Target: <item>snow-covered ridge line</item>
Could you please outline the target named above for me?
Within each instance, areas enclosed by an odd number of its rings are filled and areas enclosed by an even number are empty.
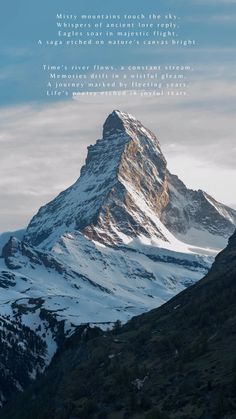
[[[105,245],[115,245],[119,243],[127,243],[136,237],[144,236],[151,240],[157,236],[161,239],[163,247],[168,241],[170,248],[176,246],[178,237],[178,246],[187,251],[187,244],[195,245],[192,240],[188,243],[189,232],[195,229],[206,234],[200,234],[196,246],[210,250],[212,246],[211,235],[215,236],[217,244],[215,250],[222,248],[233,231],[236,223],[236,211],[219,203],[202,191],[191,191],[175,176],[168,172],[166,160],[161,150],[159,141],[153,133],[146,128],[130,114],[116,110],[111,113],[106,120],[103,127],[103,137],[94,144],[88,147],[88,153],[85,164],[81,170],[80,178],[69,188],[44,207],[34,216],[27,229],[25,239],[33,245],[39,245],[46,249],[52,248],[54,243],[66,232],[80,231],[89,239]],[[180,243],[182,239],[186,244]]]
[[[115,110],[108,117],[103,127],[103,137],[88,148],[88,154],[78,180],[70,187],[40,209],[30,222],[25,234],[17,238],[4,235],[2,254],[0,261],[0,314],[13,322],[17,321],[20,328],[29,327],[29,344],[33,338],[44,348],[42,354],[42,369],[49,363],[58,346],[81,324],[96,324],[109,327],[117,320],[124,322],[134,316],[161,305],[175,295],[204,276],[212,264],[214,255],[224,246],[236,223],[236,211],[219,203],[202,191],[191,191],[175,176],[168,171],[166,160],[155,135],[129,114]],[[34,376],[36,371],[30,370],[27,375]]]

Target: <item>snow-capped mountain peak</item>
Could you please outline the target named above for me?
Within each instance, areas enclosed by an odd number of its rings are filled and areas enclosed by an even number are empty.
[[[135,315],[160,305],[185,288],[197,281],[208,271],[217,250],[222,248],[236,225],[236,211],[221,204],[201,190],[195,191],[188,189],[180,179],[168,171],[167,164],[156,136],[131,115],[120,111],[113,111],[105,121],[102,138],[88,148],[88,154],[78,180],[70,187],[40,209],[30,222],[25,234],[17,234],[17,238],[8,233],[0,237],[2,252],[0,259],[0,317],[5,335],[10,319],[14,325],[17,345],[23,337],[28,353],[33,342],[39,356],[34,370],[31,361],[35,359],[33,352],[23,378],[20,373],[4,379],[13,389],[22,387],[47,365],[61,342],[79,325],[86,323],[95,323],[107,327],[118,319],[125,321]],[[16,351],[16,365],[23,360],[24,347]],[[5,350],[15,354],[15,344],[11,347],[6,339]],[[0,392],[0,401],[9,396]]]
[[[88,147],[88,152],[85,164],[82,168],[79,179],[70,187],[48,204],[41,208],[31,221],[27,229],[26,238],[31,244],[51,248],[61,235],[70,231],[81,231],[88,239],[107,245],[126,244],[138,237],[159,240],[161,245],[174,241],[172,233],[187,243],[194,244],[198,246],[211,247],[215,235],[220,237],[218,247],[223,247],[227,238],[233,231],[236,220],[236,211],[226,207],[216,201],[204,192],[190,190],[175,176],[168,171],[166,160],[161,150],[159,142],[155,135],[130,114],[115,109],[107,118],[103,127],[103,136],[95,144]],[[196,241],[196,234],[199,230],[200,234]]]
[[[135,117],[128,113],[119,111],[120,110],[114,110],[107,118],[103,126],[103,138],[109,138],[113,135],[117,135],[118,133],[125,132],[132,137],[132,135],[145,135],[155,142],[159,146],[159,150],[161,153],[160,144],[155,135],[148,129],[144,127],[142,123],[135,118]]]
[[[114,111],[108,117],[103,128],[103,138],[98,140],[95,145],[89,146],[85,165],[82,167],[80,177],[77,182],[40,210],[28,226],[26,237],[32,244],[49,243],[51,238],[55,236],[55,227],[58,233],[58,237],[63,233],[71,229],[82,231],[88,237],[96,241],[108,244],[118,243],[129,240],[129,237],[136,237],[141,234],[148,236],[156,236],[166,240],[154,219],[160,215],[162,208],[168,202],[166,178],[166,161],[161,151],[159,143],[154,134],[147,129],[131,115],[118,111]],[[140,207],[141,200],[143,208],[148,208],[148,212]]]

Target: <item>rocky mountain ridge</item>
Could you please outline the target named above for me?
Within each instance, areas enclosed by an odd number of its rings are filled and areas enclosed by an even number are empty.
[[[139,316],[135,317],[122,327],[118,322],[111,332],[104,332],[97,328],[93,329],[88,326],[81,326],[74,335],[68,339],[57,354],[47,372],[18,400],[17,404],[9,404],[3,412],[3,419],[30,419],[35,416],[39,419],[59,418],[64,419],[72,418],[141,419],[235,419],[236,395],[236,359],[235,355],[236,335],[236,232],[230,239],[227,248],[219,254],[206,277],[173,298],[161,307]]]
[[[192,230],[196,232],[200,230],[203,237],[199,237],[197,246],[211,247],[213,240],[209,241],[214,235],[222,238],[221,247],[227,242],[227,238],[233,233],[236,222],[236,211],[216,201],[203,191],[191,191],[175,176],[168,171],[166,160],[161,150],[159,141],[153,133],[147,129],[131,115],[118,111],[114,111],[108,116],[103,129],[103,138],[97,141],[95,145],[89,146],[85,164],[81,170],[80,178],[69,188],[39,210],[30,223],[27,229],[25,239],[34,245],[39,245],[46,248],[51,248],[57,237],[71,230],[81,231],[88,239],[107,245],[112,245],[131,242],[133,238],[142,237],[160,240],[160,242],[170,242],[175,239],[170,235],[177,235],[185,242],[192,244],[188,234]],[[196,238],[192,241],[196,244]]]
[[[5,244],[1,241],[2,253],[0,259],[0,316],[18,324],[17,328],[27,336],[26,327],[32,332],[30,343],[34,336],[40,350],[40,365],[41,371],[48,365],[60,344],[82,324],[95,324],[104,329],[118,320],[125,322],[134,316],[159,306],[203,277],[209,269],[217,250],[221,248],[235,227],[236,211],[219,203],[204,192],[190,190],[175,176],[168,171],[166,160],[155,135],[129,114],[114,110],[103,126],[103,138],[88,148],[88,155],[78,180],[70,187],[40,209],[30,222],[26,232],[10,239]],[[26,376],[32,380],[32,366],[22,365],[26,373],[22,382],[19,377],[9,376],[7,384],[11,390],[2,396],[2,400],[26,385]],[[20,348],[17,360],[25,361]]]

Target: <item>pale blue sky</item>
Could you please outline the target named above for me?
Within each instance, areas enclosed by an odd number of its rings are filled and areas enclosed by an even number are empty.
[[[12,104],[38,100],[45,101],[42,86],[44,86],[46,74],[41,70],[44,63],[61,64],[63,60],[68,63],[75,61],[79,64],[106,64],[132,64],[139,63],[146,64],[160,62],[172,62],[177,60],[184,62],[191,63],[199,68],[213,63],[220,64],[224,63],[229,64],[235,59],[233,55],[229,50],[235,46],[236,29],[236,2],[219,0],[213,1],[186,0],[170,1],[119,0],[55,0],[49,1],[43,0],[39,2],[30,0],[9,0],[1,5],[0,27],[1,34],[0,41],[1,75],[0,83],[1,91],[0,104],[4,106],[8,103]],[[176,48],[170,53],[155,47],[149,48],[144,52],[142,48],[119,47],[115,49],[102,47],[96,48],[90,47],[76,48],[72,47],[62,48],[37,47],[37,40],[54,39],[56,32],[55,17],[56,13],[133,13],[152,12],[163,13],[168,11],[180,15],[182,22],[181,36],[197,39],[198,47],[193,50],[186,48]]]
[[[230,186],[236,182],[235,160],[236,154],[234,133],[235,129],[236,91],[235,85],[236,63],[236,2],[232,0],[180,0],[176,1],[126,0],[43,0],[39,1],[25,0],[9,0],[1,5],[0,26],[0,144],[1,148],[0,175],[0,232],[24,226],[37,208],[74,181],[78,175],[86,153],[86,147],[100,136],[102,123],[109,112],[119,107],[134,114],[157,133],[172,171],[180,175],[190,187],[204,189],[218,199],[230,205],[236,205],[236,199]],[[46,75],[42,70],[42,64],[60,64],[62,63],[123,65],[132,64],[191,64],[194,68],[188,99],[156,99],[131,101],[113,98],[103,99],[80,99],[76,103],[70,99],[66,102],[45,98],[44,89]],[[37,40],[55,38],[55,14],[60,13],[127,13],[170,12],[181,16],[181,37],[195,38],[198,44],[197,48],[179,48],[161,51],[158,47],[136,49],[128,47],[108,48],[51,48],[37,46]]]

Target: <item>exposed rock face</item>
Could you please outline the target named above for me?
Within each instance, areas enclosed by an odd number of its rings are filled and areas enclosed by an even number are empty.
[[[6,314],[20,325],[30,327],[34,335],[42,341],[44,349],[42,354],[43,368],[47,365],[63,339],[69,336],[76,326],[86,323],[95,323],[106,326],[118,319],[125,322],[135,315],[159,306],[190,285],[201,279],[211,266],[216,249],[208,249],[207,239],[211,238],[213,245],[218,238],[226,240],[235,227],[236,212],[217,202],[204,192],[190,190],[175,176],[168,171],[167,164],[156,136],[129,114],[115,111],[106,120],[103,130],[103,138],[88,148],[88,154],[79,179],[69,188],[39,210],[30,223],[22,241],[12,236],[7,243],[2,240],[2,254],[0,258],[0,316]],[[198,244],[206,249],[195,249]],[[196,243],[196,233],[199,237]]]
[[[105,243],[116,243],[122,241],[120,233],[133,237],[140,234],[151,235],[156,235],[165,239],[164,235],[157,228],[152,219],[153,215],[159,217],[163,209],[168,203],[166,172],[166,161],[161,151],[159,143],[155,136],[139,122],[130,116],[115,110],[106,120],[103,131],[103,139],[97,141],[95,145],[89,146],[85,165],[81,170],[80,179],[72,186],[47,205],[41,208],[30,224],[27,230],[27,238],[34,244],[39,244],[52,233],[55,228],[66,230],[73,228],[80,230],[88,237]],[[146,209],[141,208],[142,204],[149,207],[153,214],[148,215]]]
[[[234,231],[236,220],[236,211],[218,202],[205,192],[201,190],[195,191],[187,188],[181,180],[176,176],[168,172],[167,174],[169,202],[161,215],[161,219],[162,221],[170,231],[181,238],[192,228],[204,230],[214,235],[218,235],[224,237],[226,240]]]
[[[11,237],[2,250],[2,258],[4,258],[6,265],[8,269],[16,270],[22,268],[22,266],[26,266],[26,259],[28,264],[32,264],[41,265],[43,264],[40,258],[40,254],[43,255],[43,253],[39,252],[35,249],[31,248],[27,243],[21,241],[14,237]]]
[[[143,127],[141,123],[130,116],[116,111],[111,114],[105,123],[103,133],[102,148],[105,141],[108,141],[108,147],[111,147],[111,141],[118,141],[119,145],[122,143],[122,151],[119,156],[118,165],[116,166],[115,181],[99,210],[98,217],[83,230],[85,235],[95,240],[113,243],[122,242],[122,234],[131,237],[136,237],[142,234],[148,236],[155,236],[166,240],[166,238],[154,221],[154,216],[159,218],[168,201],[166,173],[166,161],[161,151],[159,143],[156,137],[150,131]],[[96,150],[97,144],[94,147]]]
[[[88,406],[94,406],[89,412],[89,418],[107,417],[150,418],[201,419],[206,418],[235,419],[236,390],[235,381],[236,309],[236,233],[225,250],[218,255],[214,264],[205,278],[172,299],[168,303],[157,309],[136,317],[123,326],[118,324],[112,331],[104,333],[98,329],[81,326],[60,350],[42,379],[38,381],[24,397],[20,396],[18,404],[13,403],[8,406],[1,417],[5,419],[30,419],[35,416],[39,419],[88,417]],[[130,400],[132,393],[132,406]]]
[[[202,235],[196,241],[196,232],[204,232],[210,235],[216,235],[226,240],[232,232],[236,223],[236,211],[219,203],[204,192],[190,190],[175,176],[168,171],[166,161],[156,136],[130,115],[119,111],[114,111],[108,117],[103,128],[103,138],[97,141],[95,145],[89,146],[85,164],[81,170],[80,178],[69,188],[48,204],[41,208],[29,224],[26,234],[26,240],[32,244],[50,248],[61,235],[68,231],[79,230],[88,238],[106,245],[112,245],[120,243],[127,243],[133,238],[142,236],[159,239],[163,241],[171,241],[170,232],[177,236],[183,241],[200,246],[208,245],[206,236]]]

